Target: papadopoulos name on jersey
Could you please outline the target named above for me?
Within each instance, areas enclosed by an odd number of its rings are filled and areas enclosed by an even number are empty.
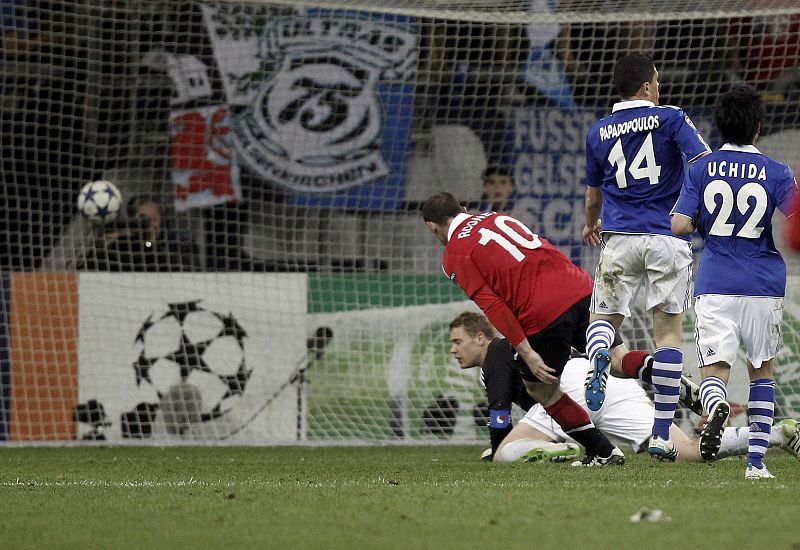
[[[649,115],[651,116],[639,117],[623,122],[600,127],[599,132],[600,138],[604,141],[609,139],[616,138],[620,136],[631,132],[650,131],[659,127],[659,115]]]

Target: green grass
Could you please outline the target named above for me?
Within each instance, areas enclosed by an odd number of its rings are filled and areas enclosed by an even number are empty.
[[[702,548],[751,547],[800,549],[800,503],[800,462],[782,451],[770,451],[767,464],[778,479],[758,482],[744,481],[742,460],[728,459],[712,464],[661,464],[642,456],[630,456],[625,467],[587,470],[552,464],[496,465],[478,461],[478,447],[272,448],[0,448],[0,549],[47,548],[171,549],[198,548],[322,549],[401,548],[461,549],[550,548]],[[629,517],[643,507],[662,509],[672,521],[659,523],[631,523]]]

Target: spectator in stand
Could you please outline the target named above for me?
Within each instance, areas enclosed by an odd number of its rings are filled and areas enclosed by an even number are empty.
[[[536,93],[546,97],[555,105],[561,107],[575,107],[571,86],[571,81],[578,70],[578,63],[571,46],[571,25],[554,22],[532,22],[527,25],[528,55],[524,75],[525,83],[535,89]],[[545,15],[552,15],[557,8],[557,0],[531,0],[530,12]]]
[[[165,228],[162,209],[156,198],[148,195],[139,195],[129,199],[126,208],[127,216],[118,223],[108,227],[102,238],[101,245],[88,255],[84,268],[90,270],[113,271],[158,272],[193,271],[200,270],[196,246],[190,237],[182,231]]]
[[[78,2],[5,0],[1,3],[3,32],[0,59],[4,64],[0,86],[3,105],[0,111],[0,161],[3,165],[0,187],[3,205],[0,215],[0,270],[29,270],[37,268],[70,219],[74,208],[73,191],[80,183],[89,180],[91,173],[85,153],[86,140],[82,130],[85,122],[85,52],[81,47],[77,23],[81,6]]]
[[[762,91],[784,92],[800,80],[798,73],[800,66],[800,14],[787,14],[733,19],[729,22],[727,32],[728,42],[727,51],[730,69],[741,76],[742,80]]]
[[[517,198],[513,175],[509,169],[503,166],[488,166],[484,173],[483,182],[483,193],[480,200],[474,207],[481,212],[489,211],[506,212],[511,212]]]
[[[501,164],[506,162],[509,149],[508,115],[511,107],[521,100],[517,90],[519,79],[522,48],[522,28],[517,26],[485,23],[462,24],[458,22],[444,26],[444,39],[441,55],[445,77],[436,89],[436,101],[430,103],[437,108],[431,110],[432,117],[443,119],[449,124],[461,124],[472,129],[484,145],[489,164]]]
[[[38,45],[38,25],[35,18],[32,18],[26,9],[23,0],[0,0],[0,23],[2,27],[2,48],[0,48],[0,58],[4,59],[16,57],[18,53],[29,50],[33,46]]]

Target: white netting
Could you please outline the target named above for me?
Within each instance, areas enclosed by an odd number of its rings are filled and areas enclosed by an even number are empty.
[[[509,210],[589,270],[596,258],[582,245],[584,133],[615,99],[610,83],[613,61],[631,49],[652,52],[660,73],[662,102],[682,106],[713,145],[719,145],[710,114],[716,96],[733,83],[750,82],[764,92],[769,112],[759,147],[796,169],[800,141],[800,2],[786,0],[705,2],[587,1],[241,2],[140,1],[88,2],[12,0],[3,4],[2,97],[0,104],[3,208],[0,217],[0,441],[70,440],[101,433],[110,441],[274,443],[384,441],[471,441],[486,436],[473,417],[482,398],[475,371],[460,372],[448,355],[447,323],[470,303],[439,273],[440,246],[425,230],[416,208],[432,191],[449,190],[473,207]],[[785,345],[777,372],[779,416],[800,416],[800,294],[787,298]],[[113,225],[95,228],[75,211],[78,191],[91,180],[111,180],[121,191],[124,206]],[[483,195],[483,173],[514,180],[511,198],[491,200]],[[646,321],[639,315],[624,328],[636,346],[652,348]],[[687,370],[696,370],[689,320],[685,321]],[[733,400],[744,401],[744,372],[736,372]],[[792,282],[800,274],[792,260]]]

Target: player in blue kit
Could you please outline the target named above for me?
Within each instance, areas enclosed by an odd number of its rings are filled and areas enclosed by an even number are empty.
[[[688,235],[696,228],[706,243],[695,283],[696,343],[701,374],[701,399],[710,419],[701,433],[701,454],[705,460],[713,460],[719,449],[722,432],[729,414],[726,386],[740,343],[744,344],[750,381],[748,416],[750,430],[746,479],[774,478],[763,463],[773,422],[775,389],[772,361],[780,349],[786,277],[786,266],[774,243],[771,221],[776,208],[789,215],[797,183],[789,168],[760,153],[755,146],[765,115],[765,105],[755,90],[748,86],[740,86],[720,96],[714,114],[715,122],[725,143],[719,150],[697,162],[689,172],[672,216],[672,230],[677,234]]]
[[[691,162],[709,153],[710,149],[684,112],[679,108],[659,105],[659,76],[652,59],[644,54],[629,54],[618,59],[614,72],[614,82],[622,100],[614,105],[611,114],[591,126],[586,139],[586,193],[584,242],[591,246],[602,245],[590,307],[591,321],[587,331],[587,354],[592,364],[585,383],[586,402],[591,411],[599,410],[603,403],[610,364],[609,348],[623,320],[631,314],[631,305],[641,287],[645,288],[647,309],[652,311],[656,347],[652,371],[614,372],[617,376],[638,378],[655,386],[655,417],[648,451],[653,457],[674,461],[678,451],[668,436],[678,400],[683,361],[681,327],[682,313],[688,308],[692,258],[689,238],[672,236],[669,213],[679,195],[687,161]]]

